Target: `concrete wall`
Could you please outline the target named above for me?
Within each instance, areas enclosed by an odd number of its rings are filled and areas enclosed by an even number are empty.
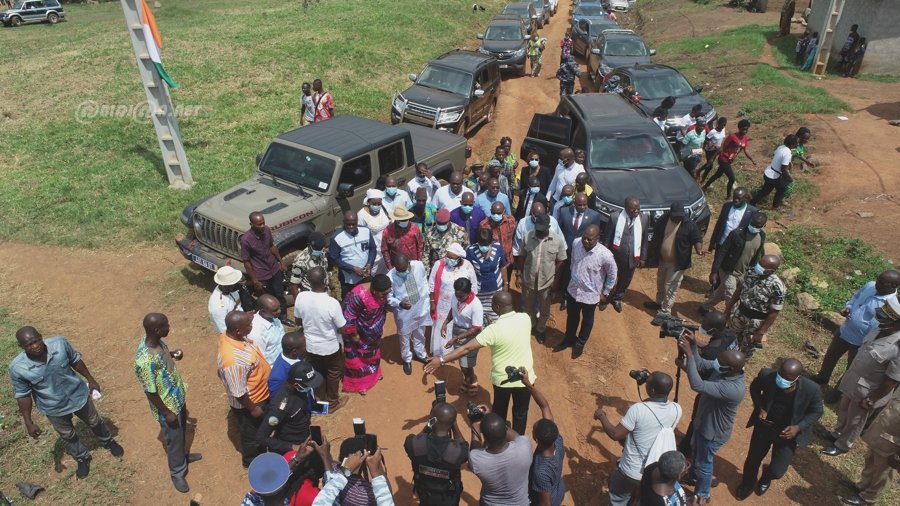
[[[848,35],[853,24],[859,24],[859,33],[868,40],[868,45],[861,72],[872,74],[893,74],[900,75],[900,0],[846,0],[842,14],[835,29],[832,47],[832,58],[839,58],[838,54]],[[810,31],[821,31],[829,15],[828,9],[830,5],[830,0],[815,0],[808,22]]]

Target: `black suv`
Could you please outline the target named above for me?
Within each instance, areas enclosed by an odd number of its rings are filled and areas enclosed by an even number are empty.
[[[642,38],[631,30],[613,29],[608,29],[601,32],[599,36],[594,40],[590,53],[587,57],[587,69],[590,76],[594,76],[597,71],[603,66],[614,69],[621,66],[651,63],[650,57],[656,54],[656,50],[647,48]]]
[[[586,151],[585,167],[591,178],[591,184],[594,190],[591,205],[600,212],[603,219],[607,221],[613,212],[623,209],[625,198],[632,195],[640,199],[642,212],[648,214],[652,224],[665,215],[673,201],[683,201],[689,210],[689,215],[705,233],[709,223],[710,213],[703,193],[695,181],[681,166],[675,152],[658,126],[628,101],[617,94],[581,94],[563,97],[554,115],[535,114],[521,149],[522,159],[531,151],[539,153],[543,166],[556,167],[560,150],[566,147],[580,148]]]
[[[657,64],[645,64],[619,67],[607,75],[606,79],[613,75],[619,75],[621,87],[632,85],[640,96],[642,100],[636,105],[648,115],[652,115],[654,110],[661,105],[664,98],[671,96],[676,99],[675,105],[669,109],[666,132],[667,137],[673,141],[681,126],[680,119],[689,113],[694,105],[700,104],[705,115],[704,119],[708,122],[714,120],[717,116],[715,109],[701,96],[702,86],[693,87],[685,77],[677,70],[669,66]]]
[[[499,94],[501,82],[498,62],[494,57],[476,52],[457,49],[441,55],[427,64],[420,74],[410,74],[409,79],[415,83],[404,91],[396,94],[392,102],[391,119],[393,124],[408,122],[457,133],[463,136],[481,122],[488,123],[492,120]]]
[[[487,26],[485,33],[478,33],[477,38],[483,41],[478,51],[483,54],[494,56],[498,61],[501,72],[517,72],[520,76],[526,73],[526,46],[530,36],[524,33],[521,21],[507,16],[495,16]]]

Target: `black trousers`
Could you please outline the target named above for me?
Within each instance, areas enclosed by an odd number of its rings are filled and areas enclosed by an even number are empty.
[[[260,280],[264,285],[263,292],[271,295],[277,298],[281,307],[281,316],[286,318],[286,313],[287,303],[285,297],[285,277],[283,271],[278,271],[273,277],[267,280]]]
[[[719,160],[718,164],[718,168],[714,175],[705,183],[704,188],[709,188],[717,179],[723,175],[727,176],[728,182],[727,193],[726,195],[731,197],[736,180],[731,163],[725,162]]]
[[[505,388],[493,385],[493,399],[492,412],[506,419],[509,408],[510,397],[512,400],[512,427],[519,435],[526,435],[527,417],[531,396],[527,388],[523,387]]]
[[[560,277],[558,285],[563,293],[563,301],[568,297],[567,292],[567,288],[571,279],[571,270],[570,259],[567,258],[563,263],[560,272]]]
[[[773,209],[777,209],[782,205],[784,196],[786,192],[787,186],[786,181],[781,177],[777,179],[771,179],[764,176],[764,181],[763,186],[751,201],[752,205],[756,206],[774,190]]]
[[[242,463],[245,468],[249,467],[254,458],[266,450],[258,444],[256,436],[260,425],[265,417],[265,414],[259,418],[255,418],[251,416],[250,411],[244,408],[236,408],[232,407],[231,410],[237,420],[240,431],[241,452],[242,456]],[[268,403],[268,399],[260,405],[264,413],[267,411]]]
[[[771,460],[764,476],[759,479],[763,480],[773,480],[780,479],[786,472],[793,458],[797,444],[796,439],[784,439],[780,437],[780,429],[756,426],[753,431],[743,469],[743,484],[751,487],[756,484],[760,466],[762,461],[771,449]]]
[[[597,304],[587,304],[579,302],[566,291],[567,311],[567,317],[565,337],[566,342],[574,344],[575,347],[581,349],[585,346],[590,336],[594,322]],[[579,322],[581,327],[579,332]]]
[[[624,257],[623,255],[618,254],[614,254],[614,258],[617,266],[617,279],[615,287],[610,298],[614,301],[619,301],[623,300],[626,292],[632,281],[635,269],[632,265],[633,259]]]
[[[839,330],[835,333],[824,356],[823,361],[816,379],[823,384],[829,384],[834,369],[837,363],[845,353],[848,355],[848,368],[853,361],[860,346],[855,346],[840,338],[838,334]]]

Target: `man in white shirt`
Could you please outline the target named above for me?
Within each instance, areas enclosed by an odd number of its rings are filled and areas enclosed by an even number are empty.
[[[225,332],[225,316],[230,312],[236,310],[241,312],[239,289],[243,274],[235,268],[226,265],[218,269],[214,277],[214,280],[218,286],[213,290],[208,302],[208,309],[213,327],[216,329],[217,334],[221,334]]]
[[[789,171],[792,158],[792,150],[798,146],[798,137],[792,134],[785,137],[783,144],[776,149],[773,158],[771,162],[764,172],[764,180],[762,188],[754,197],[750,203],[756,207],[761,201],[767,197],[769,193],[775,190],[772,210],[780,209],[789,183],[794,182]]]
[[[310,82],[303,82],[301,89],[301,126],[305,126],[314,122],[315,112],[315,104],[312,97]]]
[[[431,171],[426,163],[421,162],[416,165],[416,177],[407,183],[408,191],[410,198],[414,200],[416,191],[420,187],[424,188],[426,191],[429,203],[431,201],[436,191],[440,188],[440,184],[436,178],[432,176]]]
[[[535,229],[535,221],[538,215],[547,214],[546,207],[540,202],[535,202],[531,207],[531,214],[518,222],[513,239],[512,252],[512,256],[520,256],[525,236],[529,232]],[[563,235],[556,219],[550,216],[550,231],[562,237]]]
[[[394,313],[400,344],[400,349],[404,372],[407,376],[412,374],[411,360],[426,363],[425,336],[424,330],[432,324],[430,309],[430,294],[427,269],[424,264],[417,260],[410,260],[406,253],[397,253],[392,259],[393,267],[388,273],[392,283],[392,292],[387,301]],[[412,341],[412,350],[409,348]]]
[[[263,294],[257,300],[257,312],[253,317],[251,331],[246,338],[262,351],[265,359],[271,366],[281,353],[281,342],[285,332],[284,328],[279,318],[281,316],[280,303],[275,297],[269,294]]]
[[[343,376],[343,354],[341,348],[341,333],[346,322],[339,302],[327,294],[327,273],[322,267],[314,267],[308,274],[311,290],[300,292],[296,299],[294,311],[298,324],[302,324],[306,340],[306,360],[310,362],[317,371],[325,377],[325,381],[317,393],[317,398],[327,401],[331,412],[344,404],[347,399],[339,396],[340,382]]]
[[[560,217],[560,213],[562,210],[571,208],[573,204],[575,191],[573,185],[567,184],[562,188],[560,200],[554,204],[552,214],[551,216],[559,222]]]
[[[557,166],[546,195],[551,204],[561,199],[562,188],[566,185],[574,185],[576,176],[580,173],[585,171],[583,166],[575,161],[575,156],[574,151],[570,148],[565,148],[560,151],[560,160]]]
[[[449,184],[436,190],[432,199],[432,203],[439,209],[446,209],[451,212],[461,206],[461,198],[464,193],[474,193],[468,188],[464,187],[462,174],[454,171],[448,178]]]

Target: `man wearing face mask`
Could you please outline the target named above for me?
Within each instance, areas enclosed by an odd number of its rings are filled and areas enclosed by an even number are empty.
[[[470,244],[474,244],[477,240],[478,236],[478,228],[486,216],[480,208],[474,205],[476,195],[472,192],[464,192],[460,198],[460,206],[450,212],[450,220],[464,229],[469,238]]]
[[[781,259],[774,255],[764,255],[752,269],[746,273],[734,294],[726,305],[725,312],[729,316],[728,327],[734,330],[739,336],[742,350],[750,356],[756,348],[762,348],[762,338],[774,323],[783,307],[786,294],[785,284],[775,273],[781,264]]]
[[[747,225],[731,232],[723,243],[716,248],[709,279],[713,289],[712,294],[699,306],[699,312],[703,314],[711,310],[722,300],[730,300],[733,296],[745,273],[758,263],[763,254],[765,245],[766,235],[763,229],[767,222],[767,215],[762,212],[756,212]]]
[[[553,203],[560,200],[563,186],[574,184],[578,174],[584,172],[584,167],[576,162],[574,151],[570,148],[565,148],[560,151],[560,158],[546,195],[549,201]]]
[[[571,258],[572,244],[577,237],[581,237],[590,225],[602,226],[600,214],[596,211],[588,207],[588,197],[583,193],[576,193],[571,206],[563,208],[559,214],[558,223],[566,244],[567,250]],[[560,287],[568,287],[571,273],[571,259],[566,259],[561,272]],[[567,310],[567,302],[564,297],[559,310]]]
[[[524,196],[529,192],[531,187],[538,186],[539,188],[538,192],[545,196],[553,177],[553,171],[549,168],[541,165],[540,156],[536,151],[530,151],[527,156],[528,163],[520,170],[519,185],[519,191],[520,195]],[[530,179],[532,176],[538,177],[538,185],[533,185]],[[527,214],[527,209],[524,214]]]
[[[387,301],[393,310],[400,343],[400,350],[404,373],[408,375],[412,374],[411,360],[415,360],[424,364],[427,356],[425,349],[425,329],[433,324],[430,309],[430,293],[427,269],[421,261],[410,258],[402,252],[393,257],[393,268],[388,274],[391,280],[392,292]]]
[[[749,191],[744,187],[737,187],[732,194],[732,199],[723,204],[715,225],[713,231],[708,248],[709,252],[718,251],[732,231],[746,227],[753,216],[759,210],[754,206],[748,204],[750,197]]]
[[[358,227],[358,214],[349,209],[343,215],[343,228],[334,234],[330,243],[328,256],[332,264],[338,266],[342,300],[357,285],[369,280],[376,256],[377,249],[374,238],[368,229]]]
[[[500,182],[497,178],[490,177],[487,181],[486,186],[486,191],[478,195],[475,200],[475,205],[481,208],[483,212],[490,213],[491,206],[498,201],[504,205],[504,213],[510,213],[512,209],[510,202],[506,194],[502,193]]]
[[[541,186],[539,177],[535,176],[530,176],[527,178],[528,182],[527,188],[523,189],[519,204],[514,215],[517,220],[522,220],[526,215],[530,215],[533,203],[541,203],[546,208],[549,204],[545,195],[541,191]]]
[[[516,287],[523,294],[523,308],[532,318],[532,327],[536,333],[536,338],[539,343],[544,343],[547,322],[550,316],[551,299],[558,290],[559,273],[563,262],[567,257],[565,241],[562,236],[550,231],[550,216],[543,214],[536,217],[533,231],[527,233],[523,241],[519,256],[515,258]]]
[[[264,294],[257,299],[257,310],[253,317],[252,324],[252,329],[247,339],[254,343],[262,352],[267,363],[271,366],[281,353],[281,341],[286,332],[279,318],[282,314],[278,300],[268,294]]]
[[[295,299],[300,290],[306,291],[310,290],[310,286],[308,278],[308,272],[315,267],[319,267],[328,270],[328,260],[325,249],[325,235],[317,231],[311,233],[308,238],[308,247],[299,252],[295,258],[292,264],[289,289]]]
[[[744,500],[754,491],[761,496],[770,488],[772,480],[780,479],[787,471],[798,445],[803,448],[808,444],[812,427],[823,414],[823,405],[819,388],[814,382],[802,375],[803,367],[799,360],[790,357],[782,363],[778,370],[764,367],[750,385],[750,395],[753,402],[754,410],[747,425],[753,429],[743,468],[743,479],[736,492],[737,500]],[[763,466],[762,476],[757,480],[760,464],[771,449],[771,464]]]
[[[510,267],[512,266],[513,250],[513,244],[517,226],[516,220],[512,216],[505,212],[502,203],[497,202],[492,205],[490,211],[490,215],[483,220],[479,228],[490,230],[493,241],[500,243]],[[511,269],[508,269],[507,275],[511,274]]]
[[[393,212],[395,208],[401,207],[408,210],[413,204],[409,194],[398,187],[397,178],[392,175],[387,175],[384,181],[385,186],[384,191],[384,197],[381,202],[387,212]]]
[[[575,191],[573,185],[569,184],[563,186],[561,193],[561,199],[553,205],[552,217],[559,221],[561,211],[567,209],[571,209],[573,204]]]
[[[436,223],[434,227],[426,232],[424,238],[424,250],[422,258],[424,263],[429,266],[445,256],[448,247],[454,243],[458,243],[465,249],[469,244],[469,238],[464,229],[458,225],[450,221],[450,212],[445,209],[439,209],[436,214]]]
[[[653,322],[659,322],[663,319],[671,316],[671,311],[679,288],[684,276],[684,272],[691,267],[692,247],[698,256],[704,256],[706,252],[702,248],[703,235],[692,219],[685,219],[684,205],[680,200],[671,204],[667,221],[660,218],[655,225],[653,245],[650,246],[651,255],[658,256],[657,287],[656,301],[646,301],[643,307],[659,310]]]
[[[712,370],[716,362],[701,358],[691,332],[687,331],[678,342],[684,357],[676,360],[676,364],[687,373],[691,389],[700,394],[700,400],[694,414],[695,427],[692,444],[694,464],[690,471],[690,478],[696,482],[695,494],[699,497],[699,506],[704,506],[709,503],[715,453],[730,439],[738,407],[745,394],[745,380],[743,368],[748,358],[740,351],[728,350],[718,354],[718,370]],[[711,370],[708,381],[701,378],[700,371]]]
[[[424,252],[424,238],[418,227],[410,225],[413,214],[402,206],[394,209],[390,214],[392,222],[382,233],[381,250],[382,256],[387,268],[394,268],[393,261],[394,256],[401,253],[413,260],[422,260]]]
[[[463,185],[463,178],[461,173],[455,171],[450,174],[448,180],[449,184],[440,188],[435,191],[432,201],[438,209],[446,209],[451,212],[461,206],[461,199],[464,194],[473,194],[473,191]]]
[[[407,183],[409,196],[415,198],[417,188],[424,188],[426,192],[428,201],[430,201],[435,193],[441,186],[437,179],[432,175],[431,171],[426,163],[421,162],[416,165],[416,177]]]
[[[422,234],[434,227],[435,221],[435,216],[437,209],[435,205],[428,201],[428,195],[425,187],[418,187],[414,194],[414,203],[409,209],[413,214],[412,222],[417,226]]]
[[[622,312],[622,301],[631,282],[636,268],[643,266],[646,261],[649,243],[649,217],[640,211],[640,202],[636,197],[630,196],[625,199],[623,210],[612,213],[606,227],[605,240],[607,248],[612,251],[618,268],[617,284],[611,296],[611,303],[617,312]],[[608,303],[601,303],[599,309],[604,310]]]
[[[542,204],[536,201],[531,208],[531,213],[528,218],[520,220],[516,227],[512,245],[512,255],[517,256],[522,255],[521,250],[523,246],[525,236],[530,232],[535,229],[535,224],[539,216],[543,215],[547,215],[547,208]],[[550,223],[550,231],[555,234],[561,237],[563,236],[558,223],[556,219],[548,215]]]
[[[890,399],[891,394],[900,382],[900,302],[895,294],[888,298],[875,315],[878,325],[867,334],[855,358],[838,386],[843,395],[840,403],[835,431],[824,437],[833,441],[833,445],[822,450],[825,455],[836,456],[847,453],[862,432],[868,418],[873,411],[886,405]]]

